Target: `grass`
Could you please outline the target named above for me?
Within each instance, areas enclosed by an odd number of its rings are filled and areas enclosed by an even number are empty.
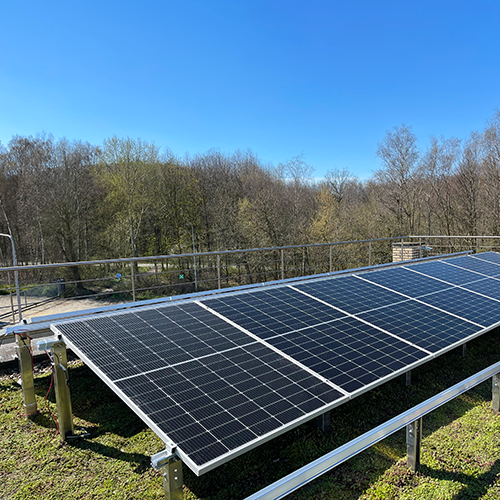
[[[80,360],[70,361],[70,379],[75,429],[87,429],[89,437],[65,443],[55,436],[55,426],[44,404],[44,397],[50,382],[49,366],[40,366],[36,369],[35,386],[40,414],[30,420],[19,416],[22,410],[22,393],[15,373],[0,372],[0,499],[96,499],[112,497],[118,499],[163,499],[161,475],[150,467],[150,456],[164,448],[163,444]],[[424,433],[421,471],[412,474],[405,466],[405,431],[398,432],[287,497],[294,500],[317,499],[333,500],[486,499],[500,499],[500,418],[490,410],[491,385],[488,381],[424,417]],[[200,477],[184,467],[184,499],[189,500],[235,500],[243,498],[396,415],[499,360],[500,349],[497,330],[470,343],[467,358],[462,358],[458,352],[452,352],[413,371],[411,387],[403,387],[399,380],[394,380],[332,411],[330,431],[322,433],[314,422],[310,422]],[[55,412],[54,400],[51,395],[51,410]]]

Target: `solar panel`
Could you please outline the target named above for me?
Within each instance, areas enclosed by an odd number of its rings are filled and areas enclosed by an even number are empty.
[[[498,300],[500,300],[500,280],[493,278],[484,278],[469,284],[464,285],[463,288],[479,293],[484,296]]]
[[[415,301],[408,301],[397,305],[392,305],[372,311],[360,314],[359,317],[364,319],[375,325],[388,330],[402,338],[409,341],[422,348],[434,353],[451,345],[463,340],[479,331],[482,328],[451,315]]]
[[[323,277],[243,291],[239,290],[175,304],[138,308],[132,312],[115,313],[52,325],[53,330],[113,388],[198,475],[259,444],[341,403],[478,335],[500,321],[499,297],[500,280],[484,276],[500,276],[500,260],[497,254],[485,254],[478,257],[460,257],[441,262],[418,263],[346,276]]]
[[[419,298],[421,301],[438,308],[444,311],[469,320],[484,328],[489,327],[500,321],[500,303],[495,301],[460,288],[454,288]]]
[[[249,445],[263,436],[328,404],[343,396],[332,388],[262,345],[252,344],[244,348],[238,348],[223,354],[219,354],[173,366],[147,374],[118,381],[116,385],[127,396],[173,441],[184,460],[189,461],[200,467],[243,445]]]
[[[487,252],[485,253],[481,253],[473,255],[473,258],[490,262],[500,265],[500,254],[499,254],[495,252]]]
[[[410,297],[416,297],[430,293],[443,290],[450,287],[450,285],[427,276],[418,275],[410,270],[402,267],[379,271],[375,271],[367,273],[363,273],[361,276],[370,282],[378,284],[404,294]]]
[[[421,273],[432,278],[438,279],[450,284],[459,285],[476,281],[485,277],[480,274],[472,272],[457,266],[448,264],[444,262],[430,262],[426,263],[420,264],[409,267],[409,270],[417,273]]]
[[[453,265],[465,269],[471,270],[489,277],[494,277],[500,275],[500,265],[494,264],[489,262],[484,259],[478,259],[472,256],[468,256],[464,257],[459,257],[448,260],[449,265]]]
[[[417,348],[391,336],[354,318],[345,318],[329,323],[274,337],[267,340],[271,345],[328,379],[346,391],[351,393],[369,384],[395,372],[426,357],[428,354]]]
[[[249,331],[264,339],[279,334],[296,330],[340,318],[345,317],[345,313],[340,312],[318,301],[288,287],[282,287],[274,289],[240,294],[225,298],[217,298],[202,301],[205,305]]]
[[[354,314],[373,309],[398,302],[402,300],[401,296],[393,292],[372,284],[364,282],[352,276],[322,280],[293,286],[295,288],[312,295],[316,298],[324,301],[331,305],[339,308],[343,311]]]

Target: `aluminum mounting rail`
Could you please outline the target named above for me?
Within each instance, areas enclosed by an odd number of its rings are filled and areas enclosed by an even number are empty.
[[[245,500],[279,500],[313,480],[404,427],[419,419],[477,385],[493,377],[500,372],[500,361],[423,402],[411,409],[401,414],[332,451],[246,498]]]

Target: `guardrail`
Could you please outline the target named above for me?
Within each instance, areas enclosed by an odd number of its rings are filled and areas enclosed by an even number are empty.
[[[298,245],[139,257],[44,264],[33,264],[0,268],[0,291],[4,290],[4,301],[0,300],[0,322],[7,324],[15,323],[17,312],[14,306],[15,289],[10,274],[18,272],[23,309],[35,315],[41,307],[48,308],[64,302],[86,299],[92,300],[96,306],[190,293],[196,290],[203,291],[310,275],[387,263],[392,261],[393,244],[415,243],[421,250],[425,244],[432,248],[424,254],[433,255],[447,254],[463,250],[483,251],[500,248],[500,237],[488,236],[408,236]]]

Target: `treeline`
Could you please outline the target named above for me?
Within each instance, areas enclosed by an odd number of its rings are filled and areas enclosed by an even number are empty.
[[[311,181],[313,170],[301,155],[276,166],[264,164],[251,150],[225,154],[213,149],[204,154],[180,158],[145,141],[112,137],[99,146],[80,141],[56,140],[50,135],[14,136],[7,145],[0,144],[0,232],[14,235],[19,262],[42,263],[191,252],[193,235],[197,252],[381,237],[422,233],[441,234],[500,235],[500,114],[498,110],[481,133],[474,132],[465,140],[432,137],[427,150],[421,150],[412,129],[404,125],[392,129],[379,144],[377,152],[381,165],[370,180],[361,181],[347,170],[330,170],[322,182]],[[4,237],[0,242],[0,259],[4,266],[11,262],[10,243]]]

